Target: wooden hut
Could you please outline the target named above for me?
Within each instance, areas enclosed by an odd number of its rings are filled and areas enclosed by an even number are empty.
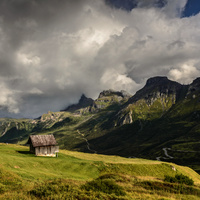
[[[59,151],[59,146],[57,146],[57,143],[53,135],[32,135],[28,137],[30,138],[29,139],[27,143],[28,144],[30,144],[30,152],[34,153],[37,156],[51,156],[55,157]]]

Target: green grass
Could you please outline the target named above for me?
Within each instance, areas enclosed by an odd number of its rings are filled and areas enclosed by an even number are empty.
[[[110,156],[84,153],[61,150],[58,158],[41,157],[37,157],[29,153],[29,148],[24,146],[5,144],[0,144],[0,199],[92,199],[153,199],[183,199],[189,197],[196,200],[200,192],[200,176],[189,168],[180,166],[170,163],[165,163],[157,161],[153,161],[144,159],[129,159],[117,156]],[[174,176],[177,174],[182,174],[191,178],[194,182],[195,186],[181,186],[170,183],[164,183],[165,176]],[[172,166],[176,167],[176,171],[172,170]],[[183,196],[181,191],[184,191]]]
[[[57,158],[35,157],[34,154],[30,154],[28,148],[23,146],[9,145],[1,144],[0,147],[1,156],[0,157],[0,163],[7,169],[26,179],[37,180],[51,179],[60,178],[68,178],[82,180],[86,180],[94,178],[98,175],[98,167],[91,164],[91,162],[85,160],[81,160],[77,158],[67,155],[63,153],[59,153],[59,157]]]

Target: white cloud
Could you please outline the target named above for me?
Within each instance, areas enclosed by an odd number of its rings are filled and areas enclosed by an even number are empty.
[[[30,90],[29,93],[32,94],[43,94],[43,92],[37,88],[34,88]]]
[[[0,86],[1,95],[0,96],[0,103],[1,107],[4,107],[9,111],[7,112],[16,113],[14,114],[19,113],[19,105],[18,103],[19,99],[17,99],[17,93],[16,91],[12,91],[8,88],[7,88],[5,84],[1,83]]]
[[[199,76],[200,64],[199,52],[200,32],[200,14],[189,18],[179,18],[181,10],[185,7],[186,0],[168,0],[165,8],[153,8],[154,1],[140,1],[140,8],[136,8],[129,12],[112,8],[105,4],[103,0],[79,0],[59,1],[51,0],[47,1],[33,0],[29,2],[23,1],[4,1],[4,5],[0,4],[0,51],[1,55],[0,62],[0,85],[4,92],[0,101],[1,106],[8,108],[9,112],[19,112],[27,116],[36,117],[48,110],[56,111],[65,107],[70,103],[78,100],[82,93],[95,99],[102,90],[112,88],[116,90],[124,89],[131,93],[135,93],[142,86],[147,78],[159,75],[168,75],[171,79],[186,83]]]
[[[18,56],[19,63],[20,61],[23,65],[27,65],[27,66],[31,65],[36,66],[34,65],[39,65],[40,63],[40,58],[37,56],[25,55],[27,54],[22,53],[18,53],[17,58]]]
[[[173,69],[172,68],[169,72],[169,78],[171,78],[173,80],[186,84],[190,83],[198,76],[200,76],[200,70],[198,70],[195,66],[193,62],[189,62],[191,63],[185,63],[181,66],[177,68]]]
[[[103,84],[104,88],[107,89],[121,90],[132,91],[132,87],[137,88],[138,86],[134,81],[125,74],[121,74],[116,71],[116,70],[111,68],[106,71],[105,72],[101,78],[100,82]]]

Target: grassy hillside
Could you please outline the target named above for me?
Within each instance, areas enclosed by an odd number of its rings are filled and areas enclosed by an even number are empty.
[[[142,159],[129,159],[116,156],[110,156],[73,152],[65,150],[61,150],[58,158],[36,157],[28,152],[28,148],[23,146],[7,144],[0,144],[0,199],[197,199],[200,194],[200,176],[195,172],[189,168],[180,166],[170,163],[165,163],[157,161],[153,161]],[[182,174],[191,178],[194,182],[195,186],[188,186],[184,184],[163,182],[166,175],[172,177],[177,174]],[[173,168],[175,166],[175,172]]]

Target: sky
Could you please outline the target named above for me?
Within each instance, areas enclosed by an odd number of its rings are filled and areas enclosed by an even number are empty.
[[[96,99],[101,91],[109,89],[120,90],[125,90],[132,94],[143,87],[148,78],[156,76],[166,76],[170,79],[185,84],[190,84],[195,78],[200,76],[200,13],[200,0],[73,0],[0,0],[0,88],[1,92],[0,99],[0,117],[22,117],[35,118],[49,111],[59,111],[71,104],[77,102],[83,93],[87,96]]]

